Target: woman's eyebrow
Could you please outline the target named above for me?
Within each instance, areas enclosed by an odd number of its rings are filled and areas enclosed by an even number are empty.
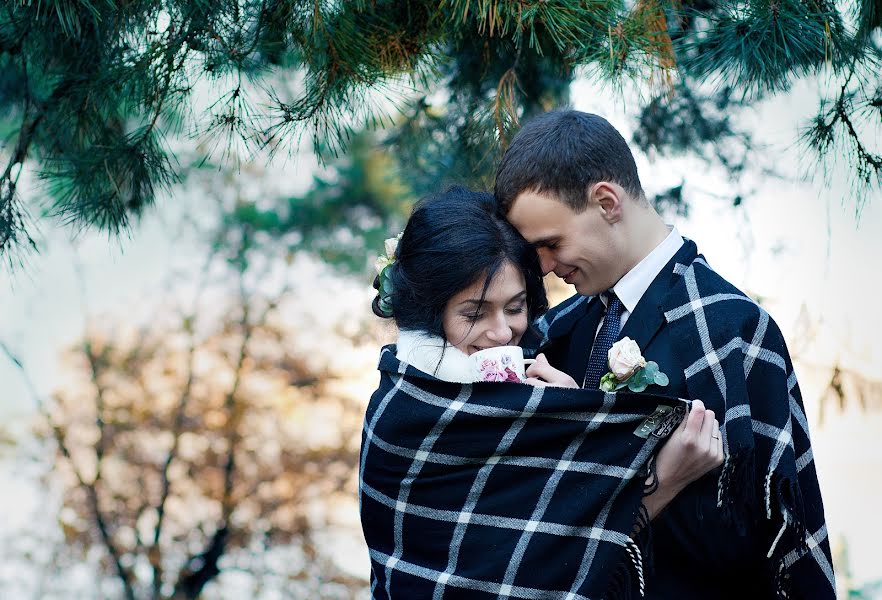
[[[470,299],[459,302],[459,306],[461,306],[467,304],[471,304],[480,305],[482,301],[475,299]],[[485,299],[484,303],[486,304],[487,302]]]

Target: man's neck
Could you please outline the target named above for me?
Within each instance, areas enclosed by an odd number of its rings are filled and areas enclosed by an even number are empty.
[[[654,209],[650,207],[646,208],[641,207],[633,214],[633,218],[628,223],[628,239],[633,241],[629,250],[625,273],[631,270],[663,242],[670,232],[668,227]]]

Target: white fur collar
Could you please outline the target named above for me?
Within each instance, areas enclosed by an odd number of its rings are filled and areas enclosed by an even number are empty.
[[[422,371],[444,381],[463,383],[472,383],[479,380],[477,370],[469,356],[450,344],[446,344],[442,338],[424,332],[410,331],[401,331],[396,346],[396,355],[398,359],[413,366]]]

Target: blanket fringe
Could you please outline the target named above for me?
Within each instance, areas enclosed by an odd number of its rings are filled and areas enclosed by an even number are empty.
[[[645,573],[652,568],[652,530],[649,515],[645,506],[641,502],[632,531],[632,535],[625,547],[625,552],[629,560],[621,560],[615,570],[608,591],[604,596],[604,600],[633,600],[645,597]],[[645,466],[645,470],[639,475],[649,481],[644,485],[642,494],[644,497],[654,492],[658,487],[658,481],[655,472],[655,456]]]
[[[735,450],[726,456],[718,484],[717,506],[721,511],[724,520],[734,526],[740,535],[745,535],[750,525],[759,521],[760,497],[756,485],[755,456],[752,448]]]
[[[798,482],[787,478],[777,478],[775,488],[775,499],[781,510],[782,516],[788,528],[792,529],[796,549],[802,552],[807,552],[806,522],[803,501]]]
[[[782,526],[778,536],[769,551],[769,557],[775,557],[777,567],[774,580],[776,594],[778,598],[784,600],[792,597],[790,575],[784,562],[784,558],[791,550],[795,549],[801,554],[808,552],[804,511],[802,500],[797,482],[787,478],[771,478],[775,479],[774,492],[774,499],[776,504],[780,509],[780,516],[782,520]],[[785,542],[782,548],[781,539],[785,539],[790,543],[789,547]]]
[[[627,557],[620,561],[613,574],[609,588],[604,596],[604,600],[634,600],[645,597],[645,588],[643,550],[638,543],[631,539],[626,543],[625,550]]]
[[[751,448],[728,454],[719,480],[717,505],[726,521],[732,524],[743,535],[747,527],[760,521],[762,514],[769,521],[781,519],[780,527],[768,551],[767,557],[773,560],[776,566],[774,580],[776,597],[780,599],[792,598],[790,576],[784,563],[784,557],[795,548],[800,552],[807,552],[806,530],[804,508],[797,481],[776,476],[774,472],[767,473],[761,487],[757,486],[754,454]]]

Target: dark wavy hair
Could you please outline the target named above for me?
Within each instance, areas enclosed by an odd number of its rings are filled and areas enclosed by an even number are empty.
[[[559,109],[550,111],[530,119],[514,137],[506,150],[496,173],[495,194],[501,214],[508,214],[515,200],[522,192],[551,193],[577,213],[585,209],[587,202],[587,192],[590,186],[600,181],[608,181],[618,183],[636,200],[645,202],[645,197],[631,150],[623,137],[608,121],[598,115],[569,109]]]
[[[448,302],[455,294],[486,277],[481,302],[493,278],[505,262],[510,262],[523,274],[526,287],[526,303],[529,322],[548,309],[539,260],[534,248],[503,218],[496,213],[496,204],[493,194],[473,191],[455,185],[442,193],[424,198],[415,205],[395,252],[395,262],[390,270],[392,292],[386,300],[392,307],[392,317],[400,329],[426,332],[447,339],[443,330],[443,313]],[[375,314],[385,317],[379,309],[379,294],[372,303]]]

